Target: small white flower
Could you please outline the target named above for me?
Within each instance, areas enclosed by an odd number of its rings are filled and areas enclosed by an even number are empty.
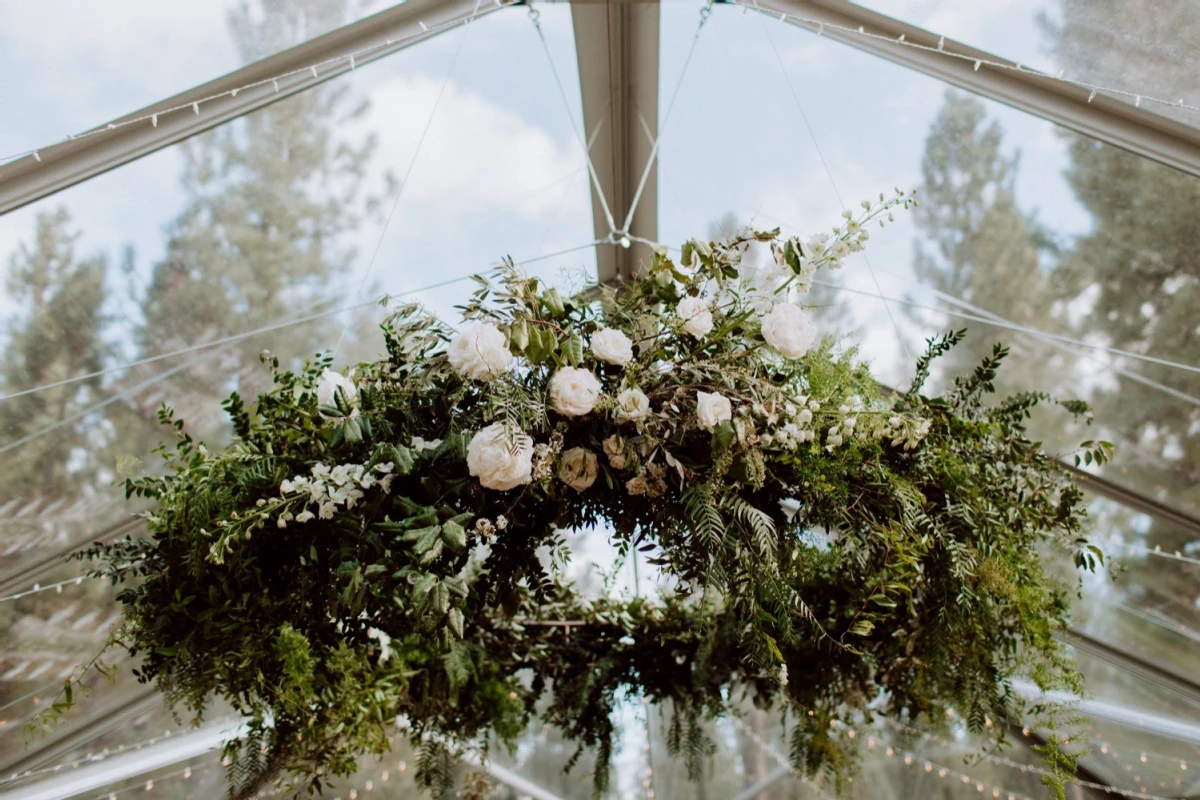
[[[635,387],[620,392],[616,398],[617,406],[616,417],[619,422],[635,422],[646,418],[650,413],[650,406],[648,397],[639,389]]]
[[[711,431],[719,425],[732,419],[732,406],[729,399],[718,393],[697,392],[697,413],[701,427]]]
[[[336,510],[336,505],[331,499],[330,501],[321,503],[319,506],[319,519],[332,519]]]
[[[379,482],[380,487],[385,494],[390,492],[392,483],[395,477],[395,474],[386,474]]]
[[[502,423],[493,423],[475,434],[467,448],[467,463],[470,476],[479,478],[481,485],[488,489],[508,490],[530,482],[532,478],[533,443],[529,436],[522,434],[510,438]]]
[[[347,483],[351,478],[351,474],[350,465],[339,465],[334,467],[330,474],[330,478],[336,486],[341,486]]]
[[[378,641],[379,645],[379,664],[389,660],[393,652],[390,647],[391,639],[386,633],[379,629],[372,627],[367,630],[368,638]]]
[[[683,330],[694,337],[700,339],[707,335],[713,328],[713,318],[707,304],[703,299],[698,297],[686,296],[678,303],[676,311],[683,322]]]
[[[779,501],[779,506],[784,513],[788,521],[791,522],[800,510],[802,506],[801,502],[795,498],[786,498]]]
[[[319,480],[323,480],[328,478],[331,471],[329,467],[322,463],[316,463],[311,469],[311,473],[313,477]]]
[[[435,439],[427,440],[419,436],[413,436],[411,443],[412,449],[419,453],[428,450],[434,450],[442,444],[443,439]]]
[[[586,369],[571,367],[563,367],[556,372],[550,382],[550,395],[551,405],[557,412],[566,416],[582,416],[591,412],[598,402],[600,393],[600,384],[594,375]]]
[[[337,390],[341,390],[346,401],[352,408],[352,416],[357,412],[358,391],[354,383],[344,376],[331,370],[325,370],[322,374],[320,383],[317,390],[318,403],[323,406],[337,407],[336,396]],[[321,412],[322,417],[330,418],[332,417]]]
[[[375,465],[374,469],[379,472],[384,474],[392,472],[395,467],[394,463],[389,461],[381,463]]]
[[[796,415],[796,421],[799,425],[804,426],[808,425],[813,420],[813,413],[807,408],[805,408]]]
[[[808,316],[802,309],[792,303],[779,303],[762,320],[762,333],[765,340],[785,358],[794,359],[800,358],[810,350],[815,340],[815,333]]]
[[[562,453],[558,475],[559,479],[568,486],[581,492],[591,487],[598,475],[598,460],[595,454],[591,451],[581,447],[576,447]]]
[[[295,521],[298,523],[305,523],[315,518],[315,515],[309,510],[305,509],[295,516]]]
[[[620,330],[611,328],[605,328],[592,335],[591,342],[591,349],[596,358],[604,362],[616,365],[623,366],[633,360],[633,351],[632,340]]]
[[[489,323],[481,323],[472,326],[455,336],[451,341],[447,354],[450,365],[459,373],[471,379],[486,381],[494,380],[508,370],[515,359],[507,346],[504,334],[495,326]]]

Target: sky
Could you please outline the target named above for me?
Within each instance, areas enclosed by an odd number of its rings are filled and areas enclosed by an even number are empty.
[[[357,235],[356,275],[346,281],[347,293],[367,300],[376,291],[398,292],[486,268],[505,254],[520,260],[584,245],[593,240],[586,173],[568,114],[581,117],[569,7],[543,3],[540,18],[570,103],[563,104],[527,12],[514,7],[452,31],[340,79],[372,105],[366,117],[346,127],[348,137],[369,131],[381,137],[372,176],[412,174],[389,225],[366,225]],[[701,32],[687,74],[681,68],[699,24],[701,3],[675,0],[662,6],[661,87],[660,240],[671,245],[707,232],[710,223],[731,212],[741,221],[806,234],[836,224],[840,195],[849,206],[894,187],[915,188],[926,133],[941,104],[943,84],[802,30],[719,5]],[[19,109],[0,130],[0,155],[38,147],[219,75],[238,66],[225,21],[232,0],[180,6],[137,0],[98,6],[85,0],[49,0],[35,4],[0,4],[0,72],[37,77],[0,86],[0,108]],[[170,148],[0,218],[0,255],[29,239],[35,213],[63,204],[81,229],[80,252],[107,252],[115,263],[127,244],[137,253],[136,273],[143,281],[164,249],[166,226],[183,206],[178,149]],[[1066,149],[1051,125],[995,104],[988,106],[1024,159],[1017,199],[1065,236],[1082,231],[1088,222],[1062,178]],[[1006,53],[1037,55],[1039,4],[1029,0],[963,5],[933,0],[898,0],[875,4],[885,11]],[[897,224],[874,235],[867,257],[848,264],[844,279],[861,290],[901,297],[914,291],[910,266],[915,230],[902,214]],[[855,320],[867,328],[866,356],[885,367],[904,355],[878,299],[846,296]],[[528,266],[534,274],[591,273],[595,258],[587,248]],[[462,291],[457,287],[417,296],[447,315]],[[919,330],[895,308],[891,310],[914,347],[932,331]],[[779,62],[785,69],[813,129],[810,138]],[[429,128],[417,159],[412,157],[427,123]],[[668,98],[677,90],[678,100],[667,118]],[[373,10],[355,5],[353,17]]]

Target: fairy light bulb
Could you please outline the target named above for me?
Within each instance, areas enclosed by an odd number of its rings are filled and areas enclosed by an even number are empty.
[[[619,242],[622,248],[627,249],[631,247],[632,242],[628,236],[622,236]]]

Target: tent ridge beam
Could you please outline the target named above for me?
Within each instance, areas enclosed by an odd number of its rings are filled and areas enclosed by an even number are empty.
[[[1185,172],[1200,177],[1200,130],[1113,98],[1032,70],[1018,68],[1017,63],[842,0],[737,0],[742,4],[775,16],[786,14],[789,22],[816,34],[816,24],[824,25],[821,35],[1034,115],[1071,130]],[[975,60],[1007,64],[1013,69],[974,68]],[[902,36],[907,43],[931,47],[933,52],[899,43]],[[964,57],[949,57],[937,51],[939,47]],[[871,36],[857,33],[860,27]]]
[[[97,132],[41,148],[36,157],[30,155],[0,166],[0,215],[29,204],[74,185],[274,103],[436,35],[453,25],[513,4],[511,0],[482,3],[477,0],[410,0],[245,66],[209,82],[97,127]],[[158,115],[152,122],[123,123]],[[308,69],[316,64],[324,64],[315,74]],[[190,108],[193,103],[199,103],[196,113]],[[359,53],[352,62],[349,55]]]

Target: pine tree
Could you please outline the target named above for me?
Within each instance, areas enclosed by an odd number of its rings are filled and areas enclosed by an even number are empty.
[[[78,234],[72,231],[69,213],[63,208],[37,215],[32,243],[21,246],[10,258],[6,287],[9,300],[20,308],[7,322],[4,352],[0,360],[0,380],[6,395],[96,371],[105,366],[110,347],[103,341],[108,319],[105,312],[107,260],[102,256],[79,258],[74,250]],[[0,426],[5,444],[29,437],[28,442],[5,453],[0,462],[4,500],[73,497],[91,483],[109,437],[104,427],[77,415],[106,395],[100,378],[96,377],[0,401]]]
[[[1019,169],[1019,154],[1005,154],[1002,130],[997,122],[989,121],[981,100],[953,89],[946,91],[944,103],[927,137],[922,164],[923,183],[918,193],[920,204],[913,214],[924,237],[915,247],[914,271],[921,283],[1019,324],[1039,328],[1052,327],[1050,322],[1053,300],[1050,276],[1042,264],[1056,253],[1052,240],[1034,216],[1017,207],[1013,185]],[[1014,347],[1013,363],[1000,376],[1008,389],[1050,388],[1061,365],[1051,348],[1021,337],[1015,332],[950,317],[950,326],[969,328],[967,340],[957,348],[943,364],[950,374],[959,374],[976,366],[998,340]],[[948,310],[964,310],[942,299],[938,304]]]
[[[1200,179],[1084,137],[1070,136],[1067,181],[1094,220],[1090,232],[1078,238],[1063,260],[1063,298],[1094,297],[1092,308],[1082,321],[1080,332],[1114,346],[1188,364],[1200,364],[1200,273],[1196,261],[1200,248]],[[1155,6],[1155,13],[1115,0],[1086,3],[1063,2],[1060,24],[1045,23],[1053,52],[1070,75],[1086,75],[1089,81],[1140,90],[1173,99],[1194,90],[1194,43],[1200,39],[1200,19],[1189,4],[1172,2]],[[1114,376],[1113,380],[1099,385],[1092,396],[1098,421],[1114,430],[1118,447],[1119,480],[1194,514],[1200,497],[1200,408],[1128,378]],[[1122,583],[1148,603],[1162,605],[1169,615],[1185,619],[1194,614],[1195,576],[1176,566],[1152,558],[1149,563],[1131,562],[1134,574]],[[1200,375],[1122,358],[1118,365],[1195,398],[1200,396]],[[1195,537],[1157,522],[1146,535],[1146,543],[1171,552],[1184,547]],[[1167,115],[1188,113],[1144,104],[1145,109]],[[1186,122],[1200,123],[1194,113]]]
[[[352,101],[349,87],[342,82],[309,90],[182,144],[185,163],[181,181],[188,205],[169,228],[165,257],[153,266],[151,282],[140,299],[144,322],[136,337],[142,354],[150,354],[235,334],[332,306],[355,251],[343,241],[373,206],[374,198],[362,198],[367,167],[376,145],[374,134],[352,141],[341,134],[341,126],[362,115],[368,106]],[[170,379],[166,394],[173,400],[187,394],[190,401],[179,410],[201,408],[211,412],[231,389],[251,397],[265,376],[257,355],[268,348],[290,362],[332,347],[338,336],[335,321],[302,325],[224,348]],[[244,4],[229,16],[232,37],[244,61],[255,60],[343,23],[346,0],[262,0],[254,6]],[[152,417],[155,408],[146,402],[142,416]]]

